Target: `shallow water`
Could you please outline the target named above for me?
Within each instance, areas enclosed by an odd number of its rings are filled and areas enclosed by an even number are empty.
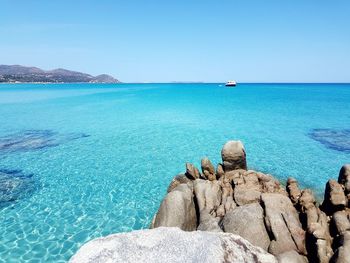
[[[6,201],[0,207],[0,262],[66,262],[82,244],[91,239],[112,233],[147,228],[165,193],[168,184],[173,176],[183,171],[186,160],[199,166],[201,157],[208,156],[216,165],[220,160],[220,149],[228,139],[241,139],[245,144],[249,167],[270,173],[283,180],[290,176],[295,176],[303,187],[312,187],[321,198],[325,182],[331,177],[336,178],[342,164],[350,161],[349,145],[350,113],[350,84],[242,84],[232,89],[216,84],[96,84],[9,85],[1,84],[0,92],[0,171],[18,171],[19,188],[14,187],[13,193],[6,192]],[[24,189],[22,194],[17,193],[27,185],[19,181],[30,175],[32,189]]]

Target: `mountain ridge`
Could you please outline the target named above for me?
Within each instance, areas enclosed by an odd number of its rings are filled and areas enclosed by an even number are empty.
[[[51,70],[44,70],[37,67],[31,67],[19,65],[0,65],[0,83],[120,83],[120,81],[109,75],[105,74],[94,76],[86,73],[59,68]]]

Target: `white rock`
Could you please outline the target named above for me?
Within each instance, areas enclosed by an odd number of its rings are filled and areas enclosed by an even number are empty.
[[[111,235],[106,237],[93,240],[82,246],[78,252],[71,258],[70,263],[100,263],[104,262],[115,263],[119,262],[128,263],[142,262],[167,263],[187,263],[199,262],[203,263],[240,262],[246,262],[277,263],[276,258],[262,249],[255,247],[245,240],[237,235],[226,233],[217,233],[200,231],[188,232],[183,231],[178,228],[171,228],[162,227],[150,230],[142,230]]]

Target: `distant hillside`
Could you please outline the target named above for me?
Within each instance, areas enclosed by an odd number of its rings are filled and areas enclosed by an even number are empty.
[[[28,67],[17,65],[0,65],[0,82],[19,83],[82,83],[119,83],[119,80],[116,79],[109,75],[104,74],[96,76],[94,76],[84,73],[62,69],[61,68],[49,71],[45,71],[39,68],[33,67]]]

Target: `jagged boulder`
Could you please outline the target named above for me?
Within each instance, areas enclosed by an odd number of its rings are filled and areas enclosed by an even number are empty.
[[[192,181],[187,177],[183,174],[178,174],[180,175],[175,176],[172,180],[168,187],[167,191],[168,193],[170,192],[179,185],[181,184],[192,183]]]
[[[234,188],[234,199],[237,204],[241,206],[244,205],[257,202],[260,202],[261,192],[250,188],[244,185],[240,185]]]
[[[194,192],[197,200],[198,206],[200,213],[202,213],[202,211],[206,211],[207,213],[214,214],[216,213],[216,209],[220,206],[221,202],[222,192],[220,184],[217,180],[213,181],[204,180],[200,179],[198,179],[194,181]]]
[[[189,179],[194,180],[200,178],[200,176],[201,176],[199,171],[194,165],[190,163],[186,163],[186,172],[185,174]]]
[[[243,205],[256,202],[259,202],[262,189],[257,176],[256,172],[251,170],[247,171],[243,170],[235,170],[225,174],[228,178],[232,178],[232,182],[234,186],[234,198],[235,202],[239,205]]]
[[[333,257],[332,257],[330,262],[337,263],[350,263],[350,231],[347,231],[341,236],[340,245],[336,250]]]
[[[224,176],[220,179],[222,191],[222,197],[221,204],[217,210],[217,216],[222,217],[229,211],[235,208],[236,206],[236,204],[233,199],[233,189],[229,179]]]
[[[280,182],[271,175],[270,174],[266,174],[259,172],[256,173],[256,174],[262,187],[262,192],[267,193],[278,193],[282,194],[287,195],[286,191],[284,189],[281,185]]]
[[[346,197],[344,192],[343,185],[334,180],[329,180],[326,185],[325,193],[324,197],[324,201],[322,205],[322,209],[328,214],[332,214],[337,211],[342,210],[347,206],[347,197]]]
[[[292,250],[294,250],[302,254],[306,254],[305,243],[305,232],[302,228],[298,214],[291,201],[287,196],[276,193],[264,193],[261,197],[262,202],[265,209],[265,219],[266,227],[271,238],[271,242],[268,251],[273,254],[276,255]]]
[[[125,233],[116,234],[101,238],[95,239],[82,246],[76,254],[70,259],[70,263],[87,263],[104,262],[125,263],[144,262],[161,263],[165,262],[170,263],[191,263],[195,262],[208,263],[220,263],[224,262],[237,263],[245,262],[248,263],[277,263],[276,258],[262,249],[252,245],[241,237],[227,233],[217,233],[200,231],[188,232],[184,232],[177,228],[160,228],[149,230],[142,230]]]
[[[287,191],[292,202],[295,206],[298,202],[298,200],[301,195],[301,191],[298,186],[298,183],[296,179],[290,177],[287,181]]]
[[[311,262],[328,263],[333,254],[331,245],[332,241],[329,230],[327,215],[316,206],[316,201],[312,191],[310,189],[306,189],[301,192],[298,202],[300,209],[302,222],[307,231],[307,242],[306,247],[308,252],[308,256]]]
[[[246,157],[246,153],[243,145],[241,141],[228,141],[223,147],[221,152],[223,163],[223,165],[225,172],[238,169],[242,169],[246,170],[247,168]]]
[[[308,189],[304,189],[301,193],[299,199],[298,197],[298,202],[301,208],[302,213],[303,212],[305,212],[310,208],[311,208],[315,207],[316,203],[316,200],[313,194],[312,190]]]
[[[257,203],[254,203],[240,206],[230,211],[224,216],[222,224],[225,232],[232,233],[239,235],[249,241],[254,245],[262,248],[267,251],[270,243],[270,240],[264,224],[264,212],[262,207]]]
[[[341,235],[345,233],[346,231],[350,231],[350,211],[348,210],[344,210],[342,211],[338,211],[333,214],[332,219],[332,225],[335,233],[333,234],[336,235]]]
[[[203,158],[201,161],[201,166],[203,177],[209,180],[210,181],[216,180],[215,170],[214,167],[208,158]]]
[[[339,173],[338,181],[339,183],[344,185],[346,193],[350,193],[350,164],[345,164],[341,169]]]
[[[191,231],[196,230],[197,224],[197,219],[195,205],[193,195],[193,191],[188,184],[180,184],[174,189],[166,195],[161,204],[159,209],[154,218],[151,224],[151,228],[162,227],[160,226],[171,227],[178,227],[183,230],[187,231]]]
[[[223,176],[224,176],[224,170],[223,165],[219,163],[217,166],[216,172],[216,176],[218,180],[219,179]]]

